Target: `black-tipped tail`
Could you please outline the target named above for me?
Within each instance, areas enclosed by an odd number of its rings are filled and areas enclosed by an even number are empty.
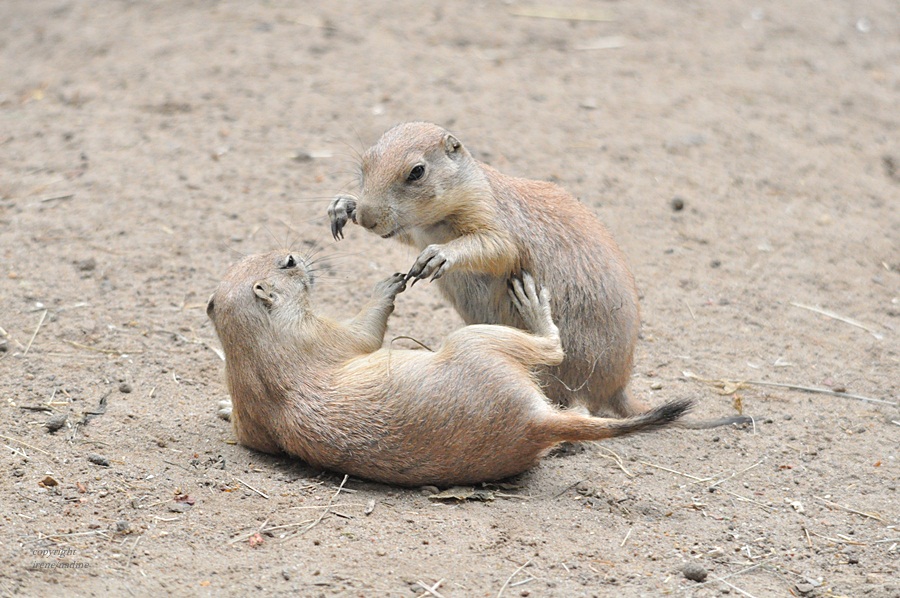
[[[693,400],[686,399],[668,402],[641,415],[620,419],[613,419],[593,417],[570,412],[558,412],[545,424],[549,442],[564,442],[591,441],[660,429],[673,424],[693,407]]]
[[[611,420],[610,428],[613,432],[612,436],[620,436],[640,432],[651,431],[669,426],[674,423],[693,408],[694,402],[688,398],[665,403],[643,414],[619,420]]]

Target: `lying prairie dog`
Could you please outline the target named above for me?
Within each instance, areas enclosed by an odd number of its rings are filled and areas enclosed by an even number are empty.
[[[508,477],[528,469],[549,449],[563,441],[596,440],[664,427],[676,420],[692,406],[690,401],[673,401],[638,416],[621,419],[602,419],[551,405],[532,374],[536,366],[558,364],[564,357],[557,328],[552,321],[549,290],[539,290],[528,273],[512,281],[506,292],[530,332],[497,325],[470,325],[450,334],[437,351],[382,349],[383,338],[396,295],[405,289],[406,275],[396,274],[376,285],[372,296],[356,317],[343,324],[318,315],[311,301],[312,278],[305,262],[294,254],[277,252],[247,257],[231,267],[206,308],[225,351],[227,383],[232,400],[231,420],[239,443],[267,453],[288,453],[316,466],[372,480],[403,485],[438,485],[469,484]]]
[[[414,281],[430,276],[467,324],[499,324],[525,329],[529,328],[507,292],[508,277],[528,270],[540,286],[552,289],[551,303],[566,357],[561,364],[548,364],[538,371],[544,392],[556,403],[597,415],[631,416],[646,412],[649,407],[631,396],[628,390],[634,350],[640,327],[638,295],[624,256],[607,230],[592,212],[556,184],[507,176],[474,159],[455,136],[435,124],[414,121],[393,127],[362,155],[361,185],[357,195],[337,195],[328,208],[334,238],[340,238],[349,220],[384,238],[395,238],[422,251],[407,276]],[[747,418],[730,418],[694,423],[690,427],[707,427],[744,422]]]

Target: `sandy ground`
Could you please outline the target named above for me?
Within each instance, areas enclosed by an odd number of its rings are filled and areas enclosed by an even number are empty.
[[[8,0],[0,4],[0,452],[0,595],[178,595],[425,596],[429,587],[435,596],[900,596],[898,480],[900,325],[900,15],[894,0],[799,2],[456,2],[435,9],[420,2],[93,2]],[[362,301],[377,280],[414,262],[415,252],[349,227],[346,241],[332,242],[324,214],[329,198],[352,183],[355,156],[393,123],[426,119],[452,128],[477,157],[510,174],[557,181],[587,203],[611,229],[629,258],[641,290],[644,322],[633,379],[634,393],[651,402],[694,396],[702,415],[752,414],[755,427],[701,432],[677,430],[584,446],[574,454],[552,458],[478,501],[434,501],[423,491],[374,484],[342,476],[241,448],[214,410],[227,391],[204,303],[231,261],[243,254],[285,247],[329,255],[330,272],[317,291],[321,309],[340,315]],[[401,296],[389,332],[434,344],[462,323],[432,287],[422,283]],[[872,401],[758,385],[717,384],[699,379],[787,383],[869,397]],[[557,7],[576,19],[520,16],[534,7]],[[689,563],[707,572],[705,584],[684,577]],[[68,413],[63,429],[49,434],[45,421]],[[838,320],[799,306],[820,307],[857,323]]]

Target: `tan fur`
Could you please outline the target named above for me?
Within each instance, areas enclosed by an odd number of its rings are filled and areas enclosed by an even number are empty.
[[[231,267],[212,297],[207,310],[225,351],[227,381],[233,404],[232,419],[238,442],[263,452],[286,452],[316,466],[375,480],[406,485],[472,483],[512,476],[532,466],[547,449],[562,441],[594,440],[661,427],[680,417],[690,403],[671,403],[644,415],[623,420],[609,420],[560,410],[550,405],[532,374],[534,366],[558,364],[563,358],[558,331],[552,320],[548,291],[539,291],[527,274],[511,283],[510,300],[534,334],[508,327],[487,325],[468,326],[451,334],[436,352],[380,349],[395,296],[405,288],[405,275],[397,274],[377,285],[372,297],[355,319],[342,324],[317,315],[310,301],[311,280],[305,263],[296,256],[278,252],[248,257]]]
[[[550,183],[509,177],[475,160],[456,138],[442,128],[429,123],[414,122],[392,128],[362,156],[362,182],[358,195],[338,195],[329,208],[335,238],[349,219],[378,235],[396,238],[422,251],[410,272],[410,278],[436,277],[438,286],[468,324],[481,323],[525,327],[506,293],[507,277],[526,269],[540,284],[554,289],[553,304],[567,358],[561,365],[542,369],[541,378],[546,394],[559,404],[585,409],[591,413],[628,416],[644,412],[648,407],[631,398],[627,390],[640,323],[638,301],[633,277],[617,244],[594,214],[563,189]],[[424,176],[414,181],[406,180],[416,165],[424,166]]]

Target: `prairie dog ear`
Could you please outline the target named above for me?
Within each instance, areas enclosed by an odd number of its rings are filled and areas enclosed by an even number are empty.
[[[208,300],[206,311],[207,314],[210,319],[213,319],[215,311],[214,298],[215,294],[211,294]]]
[[[265,280],[254,282],[253,288],[254,294],[264,302],[268,307],[273,303],[274,297],[271,292],[271,285]]]
[[[445,151],[449,156],[459,151],[462,145],[452,134],[447,133],[444,137],[444,143]]]

